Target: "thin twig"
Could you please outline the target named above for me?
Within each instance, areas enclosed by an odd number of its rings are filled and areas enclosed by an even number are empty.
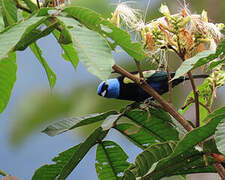
[[[205,108],[208,112],[208,113],[212,113],[211,109],[201,102],[199,102],[200,105]]]
[[[40,10],[40,5],[39,0],[36,0],[37,4],[37,6]]]
[[[215,169],[216,169],[222,180],[225,180],[225,170],[221,163],[214,163],[213,165]]]
[[[151,101],[150,101],[146,103],[149,103],[147,104],[153,107],[164,109],[163,108],[160,104],[157,104]]]
[[[187,107],[194,102],[195,102],[193,98],[192,97],[188,99],[187,103],[183,106],[180,108],[183,110]]]
[[[188,106],[196,101],[192,98],[190,98],[190,100],[183,106],[180,108],[183,110]],[[211,109],[201,102],[199,100],[199,104],[203,107],[209,112],[207,113],[212,113]]]
[[[193,77],[191,71],[189,71],[188,74],[190,80],[194,95],[195,102],[195,106],[196,122],[196,127],[199,127],[200,123],[200,117],[199,119],[200,114],[199,109],[199,94],[195,84],[194,78]],[[185,53],[182,53],[180,48],[179,53],[180,54],[178,54],[180,58],[181,58],[184,63],[185,60]]]
[[[168,45],[168,48],[172,50],[180,57],[182,56],[180,54],[173,46],[169,45]]]
[[[20,4],[18,0],[14,0],[16,4],[16,7],[31,14],[33,12],[31,10],[21,4]]]
[[[127,105],[123,113],[127,113],[125,112],[130,111],[139,107],[140,106],[140,102],[134,102],[134,103]]]
[[[168,90],[169,99],[168,102],[171,103],[172,103],[172,84],[171,77],[169,69],[168,63],[167,61],[167,65],[166,69],[168,77],[168,88],[169,92]]]
[[[115,64],[112,68],[118,73],[129,78],[130,79],[134,81],[144,90],[151,96],[161,104],[164,109],[168,112],[188,131],[194,130],[193,129],[193,127],[184,119],[182,115],[177,112],[174,107],[160,96],[147,82],[143,80],[143,81],[138,78],[119,66]]]
[[[140,62],[135,59],[133,60],[135,61],[139,74],[140,78],[143,78],[144,79],[143,73],[140,66]]]
[[[214,76],[213,81],[213,91],[214,97],[216,100],[216,88],[217,90],[216,81],[216,76]]]
[[[200,123],[200,121],[199,114],[200,116],[199,109],[199,94],[197,88],[196,88],[194,80],[191,72],[188,72],[188,75],[190,79],[192,87],[194,93],[195,105],[196,119],[196,127],[199,127]]]

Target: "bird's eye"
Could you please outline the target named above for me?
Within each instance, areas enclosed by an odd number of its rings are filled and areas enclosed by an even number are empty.
[[[103,90],[105,91],[101,92],[101,96],[105,97],[104,96],[106,95],[107,91],[107,90]]]

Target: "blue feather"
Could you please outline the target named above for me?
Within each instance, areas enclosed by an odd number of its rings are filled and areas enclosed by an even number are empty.
[[[120,76],[118,77],[113,79],[109,79],[106,81],[101,82],[99,86],[97,91],[100,96],[103,96],[109,98],[115,98],[119,99],[135,101],[139,102],[144,100],[150,97],[151,96],[147,93],[140,87],[137,84],[130,80],[128,81],[124,76]],[[162,71],[156,71],[153,73],[145,73],[147,72],[145,70],[144,74],[148,75],[145,80],[152,88],[160,94],[164,94],[164,93],[168,92],[168,76],[166,72]],[[182,77],[174,80],[172,82],[172,87],[174,87],[179,84],[185,80],[188,80],[189,78],[187,75],[186,77]],[[204,78],[208,77],[208,75],[193,75],[193,78]],[[173,78],[175,74],[176,73],[172,72],[170,74]]]

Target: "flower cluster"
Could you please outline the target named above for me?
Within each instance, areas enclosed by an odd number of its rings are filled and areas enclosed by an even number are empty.
[[[161,5],[160,11],[164,16],[154,20],[152,20],[150,24],[145,24],[139,12],[136,10],[129,7],[124,3],[118,5],[112,18],[111,21],[117,25],[121,24],[120,23],[120,17],[129,28],[133,30],[141,33],[142,40],[144,44],[147,48],[146,49],[151,55],[159,52],[163,49],[175,51],[183,60],[193,56],[201,51],[210,49],[215,51],[218,43],[220,42],[223,37],[222,33],[220,31],[225,27],[224,24],[213,24],[208,21],[207,12],[203,10],[202,15],[196,14],[191,14],[187,8],[184,8],[181,12],[177,14],[171,15],[169,8],[165,5]]]
[[[215,24],[208,22],[207,12],[203,10],[202,15],[195,14],[191,14],[185,7],[179,14],[171,15],[169,10],[167,6],[161,4],[160,12],[165,16],[158,19],[154,20],[149,24],[147,24],[143,34],[145,38],[145,42],[148,46],[150,52],[158,51],[157,49],[165,47],[173,50],[185,59],[191,57],[197,53],[201,52],[201,51],[209,49],[215,51],[217,45],[221,40],[223,36],[220,30],[225,26],[222,24]]]

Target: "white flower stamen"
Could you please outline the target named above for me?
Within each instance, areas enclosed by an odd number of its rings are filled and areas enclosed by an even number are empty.
[[[118,4],[116,9],[114,13],[114,16],[117,16],[117,18],[121,18],[125,24],[128,28],[135,31],[139,31],[143,28],[145,27],[144,22],[142,19],[142,15],[140,14],[139,10],[135,9],[132,8],[127,5],[127,2],[123,2],[123,3]]]

